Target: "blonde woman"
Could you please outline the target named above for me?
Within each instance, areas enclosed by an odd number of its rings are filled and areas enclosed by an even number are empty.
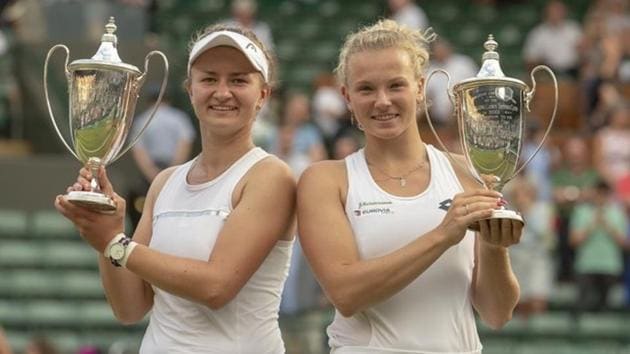
[[[390,20],[383,20],[348,37],[340,53],[337,73],[343,95],[359,128],[364,131],[366,143],[364,148],[340,161],[328,161],[315,164],[304,172],[298,186],[298,220],[300,240],[306,255],[321,285],[336,309],[334,321],[328,328],[329,342],[333,353],[480,353],[482,348],[476,329],[473,308],[490,327],[499,328],[510,319],[519,295],[519,286],[510,266],[507,247],[518,242],[522,228],[508,221],[482,221],[479,234],[467,231],[467,224],[488,218],[493,210],[504,203],[501,194],[482,188],[464,171],[433,146],[424,143],[418,129],[416,118],[424,87],[424,71],[429,59],[427,40],[420,32],[403,27]]]

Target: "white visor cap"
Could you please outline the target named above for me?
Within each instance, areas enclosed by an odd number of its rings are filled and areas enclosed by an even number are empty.
[[[191,66],[194,61],[204,52],[209,49],[219,46],[229,46],[240,50],[251,63],[257,71],[261,73],[266,83],[269,82],[268,72],[269,70],[269,65],[264,53],[255,43],[245,36],[235,32],[225,30],[212,33],[202,38],[195,43],[190,53],[187,70],[188,75],[190,76]]]

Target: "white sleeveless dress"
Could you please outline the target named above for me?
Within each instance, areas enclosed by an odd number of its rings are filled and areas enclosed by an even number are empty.
[[[462,241],[445,252],[422,274],[405,288],[390,298],[350,317],[345,317],[337,311],[333,322],[328,328],[329,342],[333,354],[398,353],[480,353],[482,348],[478,335],[470,296],[474,262],[474,232],[468,232]],[[444,154],[430,145],[426,145],[431,169],[430,181],[427,189],[420,194],[412,197],[402,197],[391,195],[380,188],[370,175],[363,149],[347,157],[345,161],[348,175],[348,190],[345,208],[347,217],[352,227],[361,258],[370,259],[388,254],[406,245],[438,226],[444,217],[454,195],[464,191],[449,161]]]
[[[201,304],[190,301],[153,287],[155,294],[150,321],[142,342],[140,354],[181,353],[263,353],[276,354],[285,352],[277,320],[282,289],[287,276],[292,245],[292,241],[279,241],[261,266],[249,280],[234,299],[219,310],[213,310]],[[226,171],[214,180],[198,185],[187,184],[186,177],[194,160],[179,167],[174,171],[158,196],[154,209],[153,220],[153,232],[149,248],[176,256],[208,261],[218,235],[233,208],[231,204],[233,190],[239,181],[253,165],[269,155],[260,148],[254,148],[244,155]]]

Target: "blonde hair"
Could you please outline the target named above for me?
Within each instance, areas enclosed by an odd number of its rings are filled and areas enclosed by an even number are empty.
[[[211,25],[193,34],[188,44],[187,51],[189,55],[195,44],[204,37],[216,32],[223,31],[231,31],[243,35],[255,43],[263,52],[269,64],[268,73],[269,78],[268,83],[271,87],[275,82],[276,64],[269,50],[268,50],[254,33],[253,31],[235,25],[215,24],[216,25]],[[188,76],[183,83],[186,88],[190,83],[190,79]]]
[[[399,25],[394,20],[384,19],[370,26],[365,27],[347,36],[339,55],[339,63],[335,70],[335,73],[340,84],[343,85],[347,84],[348,66],[349,58],[354,54],[368,50],[394,48],[398,48],[404,50],[409,56],[416,79],[420,79],[428,65],[429,59],[429,55],[428,44],[438,36],[430,28],[423,32]]]

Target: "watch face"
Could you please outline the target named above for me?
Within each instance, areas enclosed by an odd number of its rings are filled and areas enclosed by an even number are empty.
[[[110,249],[110,257],[115,260],[120,260],[124,257],[125,253],[125,246],[119,243],[115,243],[117,244],[112,245]]]

